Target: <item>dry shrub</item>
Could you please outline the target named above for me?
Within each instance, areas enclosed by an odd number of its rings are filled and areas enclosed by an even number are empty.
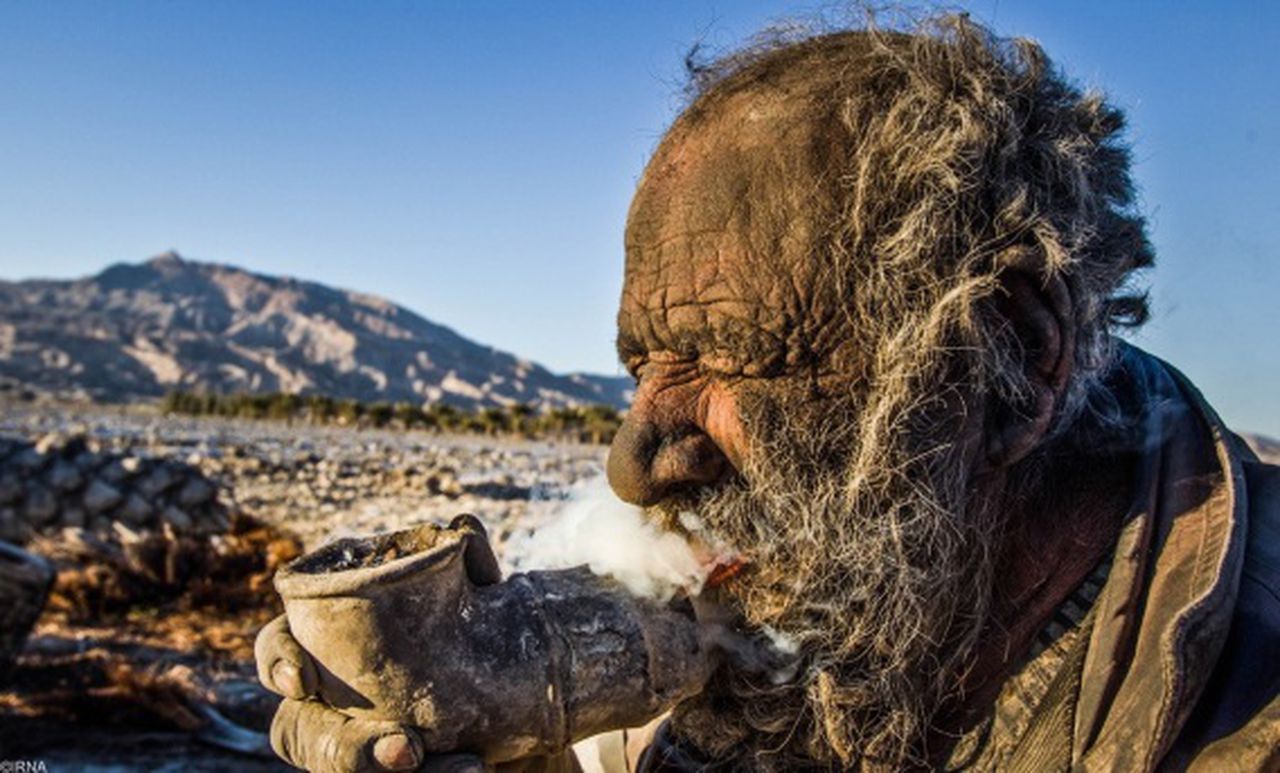
[[[0,692],[0,712],[23,719],[24,743],[41,738],[54,745],[91,728],[108,728],[121,735],[178,730],[217,746],[269,756],[263,732],[275,701],[253,678],[253,640],[260,627],[282,610],[270,580],[276,568],[302,552],[298,538],[248,516],[237,515],[227,533],[213,536],[178,535],[171,530],[137,533],[120,526],[109,538],[78,529],[39,539],[29,547],[54,562],[59,572],[47,608],[19,661],[11,682]]]
[[[59,571],[41,629],[75,627],[124,629],[182,651],[205,650],[251,658],[252,638],[257,628],[282,610],[270,581],[277,567],[301,553],[301,542],[294,536],[239,513],[226,534],[210,536],[179,535],[171,530],[139,533],[119,527],[110,539],[81,530],[69,530],[56,537],[41,537],[30,549],[52,560]]]

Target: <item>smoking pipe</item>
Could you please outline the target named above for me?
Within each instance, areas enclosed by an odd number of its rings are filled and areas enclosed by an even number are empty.
[[[561,751],[576,740],[612,729],[642,725],[685,698],[700,692],[717,663],[687,600],[663,604],[633,596],[615,582],[581,569],[519,573],[503,581],[482,526],[473,516],[460,516],[447,528],[427,526],[369,538],[338,540],[283,567],[274,579],[294,637],[317,663],[320,698],[332,707],[355,717],[390,720],[419,728],[427,750],[474,752],[492,763]]]

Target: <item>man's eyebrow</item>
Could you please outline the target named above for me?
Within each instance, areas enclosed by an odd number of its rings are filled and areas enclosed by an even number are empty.
[[[684,328],[665,331],[665,339],[658,348],[695,356],[701,353],[710,353],[726,349],[745,352],[759,352],[779,348],[781,343],[776,336],[753,327],[743,326]],[[620,329],[615,340],[619,361],[626,366],[630,359],[647,356],[655,347],[650,342],[646,342],[630,330]]]
[[[716,340],[712,332],[708,330],[682,330],[676,331],[666,330],[663,341],[646,341],[628,331],[620,330],[616,339],[616,348],[620,362],[625,366],[631,359],[644,357],[657,350],[681,353],[694,358],[698,352],[709,349]]]

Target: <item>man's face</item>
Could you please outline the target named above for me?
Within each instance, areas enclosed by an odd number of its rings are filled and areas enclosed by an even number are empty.
[[[647,506],[674,494],[720,482],[745,466],[751,442],[739,402],[752,392],[784,390],[796,395],[857,376],[855,357],[819,261],[810,254],[823,213],[816,187],[795,182],[818,179],[801,135],[780,103],[763,97],[734,99],[694,126],[677,126],[652,161],[632,204],[626,235],[626,274],[618,320],[618,347],[621,360],[639,382],[628,428],[613,451],[609,478],[622,498]]]
[[[875,345],[840,312],[843,286],[823,259],[824,223],[834,215],[813,133],[780,98],[748,93],[729,97],[694,122],[678,123],[650,163],[634,200],[627,228],[625,285],[618,319],[620,356],[639,382],[632,409],[610,452],[609,480],[620,497],[647,507],[657,521],[672,526],[678,512],[693,512],[709,534],[744,554],[752,568],[723,591],[749,627],[770,626],[798,639],[810,659],[807,669],[791,684],[770,684],[767,675],[732,673],[676,716],[684,731],[717,754],[756,739],[764,745],[781,743],[769,730],[784,729],[814,757],[902,757],[925,730],[948,672],[967,656],[986,601],[992,521],[969,511],[967,463],[962,446],[951,441],[960,412],[902,389],[876,388]],[[790,732],[808,722],[809,734]],[[922,352],[921,363],[939,360]]]

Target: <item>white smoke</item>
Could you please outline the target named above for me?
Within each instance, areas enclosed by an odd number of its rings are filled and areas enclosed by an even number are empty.
[[[567,500],[553,512],[545,524],[512,538],[506,547],[505,558],[516,571],[565,569],[584,565],[597,575],[612,576],[634,595],[666,601],[681,589],[696,598],[716,565],[732,559],[736,553],[706,531],[700,519],[692,512],[681,513],[678,520],[697,544],[674,533],[658,529],[645,518],[643,510],[618,499],[602,475],[587,480],[572,489]],[[800,646],[794,639],[767,626],[754,633],[738,630],[728,610],[698,605],[705,634],[738,668],[766,675],[775,685],[794,680],[800,666]],[[597,753],[583,748],[586,758]]]
[[[666,601],[681,588],[694,596],[701,590],[711,568],[710,563],[700,560],[693,546],[679,535],[662,531],[647,521],[641,508],[626,503],[615,496],[602,475],[580,483],[548,522],[527,535],[514,537],[508,548],[508,558],[521,571],[533,569],[559,569],[586,565],[594,574],[612,576],[635,595]]]

